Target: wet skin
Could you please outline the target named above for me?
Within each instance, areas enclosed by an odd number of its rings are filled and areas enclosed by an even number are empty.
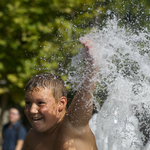
[[[25,100],[26,104],[25,109],[25,113],[31,125],[36,131],[41,132],[46,132],[50,129],[54,127],[57,122],[58,124],[60,117],[59,119],[59,114],[58,107],[57,107],[59,104],[55,102],[55,100],[50,89],[46,88],[45,89],[41,88],[37,88],[32,91],[27,91],[27,92],[25,96]]]
[[[26,104],[25,109],[25,113],[29,121],[33,128],[29,131],[26,137],[24,148],[24,150],[57,150],[97,150],[97,149],[94,136],[89,127],[88,124],[84,126],[74,126],[70,121],[68,117],[69,116],[66,112],[64,108],[66,104],[66,100],[62,98],[57,104],[50,89],[46,88],[45,89],[41,88],[39,88],[32,91],[27,91],[25,97]]]

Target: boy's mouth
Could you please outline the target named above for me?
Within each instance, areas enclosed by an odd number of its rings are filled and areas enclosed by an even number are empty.
[[[32,118],[33,121],[38,121],[42,120],[43,117],[39,117],[41,118]]]

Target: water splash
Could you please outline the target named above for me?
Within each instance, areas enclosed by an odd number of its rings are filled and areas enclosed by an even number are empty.
[[[97,142],[98,148],[100,150],[144,150],[142,149],[148,150],[149,145],[148,143],[149,133],[150,101],[150,39],[150,33],[146,29],[138,32],[138,34],[133,33],[131,30],[124,27],[119,27],[117,19],[111,19],[113,20],[108,20],[107,25],[102,30],[94,29],[91,33],[86,35],[85,38],[90,38],[96,51],[95,57],[96,63],[99,67],[98,75],[99,77],[97,80],[98,86],[96,87],[94,100],[100,100],[99,96],[105,86],[106,93],[106,99],[103,105],[99,111],[97,116],[95,134]],[[69,76],[69,80],[74,86],[75,91],[78,87],[75,85],[83,83],[80,79],[80,73],[83,69],[82,65],[83,55],[81,51],[77,56],[73,58],[72,65],[77,69],[74,71],[70,71]]]

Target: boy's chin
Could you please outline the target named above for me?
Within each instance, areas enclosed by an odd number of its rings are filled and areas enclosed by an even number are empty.
[[[46,132],[46,130],[42,128],[33,127],[33,129],[37,132],[41,133]]]
[[[45,130],[43,126],[41,125],[37,125],[33,124],[35,125],[32,124],[32,129],[33,129],[38,132],[45,132]]]

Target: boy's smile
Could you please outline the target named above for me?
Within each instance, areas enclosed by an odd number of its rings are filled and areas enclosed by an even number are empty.
[[[25,97],[25,103],[26,101],[25,109],[25,113],[31,125],[36,131],[40,132],[44,132],[49,130],[55,126],[55,125],[59,120],[59,115],[58,106],[58,102],[57,104],[50,89],[46,88],[39,87],[39,88],[32,90],[26,92]]]

